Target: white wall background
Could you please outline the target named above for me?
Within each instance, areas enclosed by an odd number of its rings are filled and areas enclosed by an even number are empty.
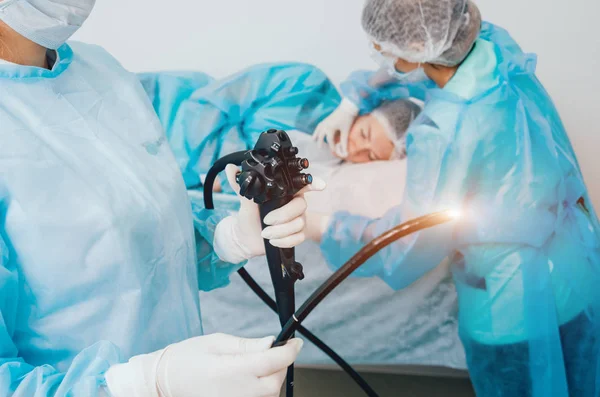
[[[188,69],[204,71],[216,77],[224,76],[256,63],[293,60],[316,64],[338,83],[356,68],[374,68],[360,26],[360,14],[364,0],[99,0],[92,17],[74,38],[103,45],[132,71],[147,71],[173,69]],[[557,104],[575,146],[597,209],[600,209],[600,69],[600,0],[476,0],[485,19],[507,28],[526,51],[536,52],[539,56],[538,74]]]

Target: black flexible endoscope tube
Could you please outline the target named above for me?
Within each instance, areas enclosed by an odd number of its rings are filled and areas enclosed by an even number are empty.
[[[326,296],[327,296],[343,281],[370,258],[378,252],[395,241],[421,230],[437,226],[455,220],[457,216],[455,212],[450,210],[429,214],[406,222],[386,232],[369,243],[355,255],[330,277],[322,286],[318,288],[296,312],[294,316],[287,322],[277,339],[275,343],[276,345],[288,340],[302,322]]]
[[[239,151],[227,155],[216,161],[209,171],[205,179],[203,193],[205,208],[208,209],[214,209],[213,194],[213,190],[214,182],[220,172],[224,171],[228,164],[233,164],[239,166],[244,161],[247,151]]]
[[[368,397],[378,397],[377,393],[373,390],[365,380],[341,357],[333,350],[310,331],[300,324],[298,327],[298,332],[322,351],[326,354],[347,373],[364,392]],[[239,274],[246,283],[271,310],[277,313],[277,306],[275,302],[250,275],[243,267],[238,272]]]
[[[321,350],[343,369],[365,393],[368,397],[378,397],[377,393],[373,390],[363,378],[341,357],[337,353],[310,331],[302,326],[297,327],[299,333]],[[213,190],[214,182],[219,173],[223,171],[229,163],[239,166],[244,161],[245,157],[246,151],[241,151],[225,156],[217,161],[209,171],[205,179],[204,186],[204,200],[205,208],[210,210],[214,209]],[[275,312],[278,312],[276,303],[272,299],[251,276],[244,268],[239,268],[238,274],[260,299]]]

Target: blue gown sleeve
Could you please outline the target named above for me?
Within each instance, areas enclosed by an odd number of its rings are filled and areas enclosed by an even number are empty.
[[[179,139],[190,140],[185,136],[193,131],[179,131],[182,135],[173,134],[176,123],[191,96],[199,90],[215,81],[210,76],[199,72],[162,72],[158,73],[145,73],[138,76],[163,126],[168,132],[170,145],[174,151],[179,164],[187,158],[187,153],[178,150]],[[198,276],[198,288],[203,291],[208,291],[229,285],[229,276],[240,268],[244,263],[234,264],[224,262],[214,253],[213,244],[215,231],[217,224],[230,214],[226,211],[218,211],[206,210],[201,200],[191,198],[192,212],[196,245]]]
[[[155,111],[165,130],[169,130],[177,117],[178,113],[185,102],[195,91],[210,84],[214,79],[210,76],[201,72],[192,72],[179,71],[173,72],[142,73],[137,75],[150,100]]]
[[[48,365],[36,366],[29,363],[19,355],[19,351],[15,342],[19,297],[19,285],[20,279],[18,265],[0,228],[0,396],[19,396],[54,397],[64,396],[81,397],[99,397],[101,392],[106,393],[104,374],[111,365],[120,363],[119,350],[113,343],[102,341],[80,352],[75,358],[69,368],[63,371]]]
[[[434,212],[450,209],[459,209],[464,197],[465,188],[462,182],[466,180],[471,161],[472,149],[464,147],[458,152],[449,151],[451,140],[448,135],[424,120],[422,116],[411,129],[407,137],[408,164],[406,186],[402,204],[388,211],[382,218],[376,219],[353,215],[347,212],[338,212],[333,215],[328,227],[321,240],[321,250],[332,269],[337,270],[366,244],[376,237],[408,220]],[[397,241],[380,251],[353,274],[365,277],[378,276],[395,289],[400,289],[409,285],[437,266],[440,262],[452,252],[454,223],[449,223],[413,234]],[[452,162],[452,168],[443,166],[448,162]]]
[[[216,228],[219,222],[232,213],[224,210],[206,210],[202,202],[197,199],[192,198],[192,210],[196,241],[198,270],[198,286],[201,291],[208,291],[227,286],[230,281],[229,276],[240,268],[245,265],[246,261],[235,264],[222,261],[214,251],[213,244]]]
[[[414,98],[426,102],[428,90],[435,87],[434,82],[428,81],[407,84],[400,82],[389,75],[385,69],[380,69],[377,71],[359,71],[353,72],[347,80],[341,84],[342,95],[356,105],[360,110],[362,114],[369,113],[379,106],[382,102],[392,100],[410,98]]]
[[[254,66],[227,78],[214,80],[205,75],[196,73],[173,73],[143,74],[139,76],[165,129],[168,141],[174,152],[188,187],[200,185],[202,178],[216,160],[227,154],[252,148],[261,132],[271,128],[294,130],[312,133],[320,121],[333,111],[341,101],[335,86],[322,71],[310,65],[295,63],[281,63]]]

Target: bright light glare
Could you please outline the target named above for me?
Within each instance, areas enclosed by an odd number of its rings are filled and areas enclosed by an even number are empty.
[[[455,219],[457,219],[461,218],[462,214],[460,210],[456,210],[457,209],[453,210],[449,210],[448,213],[449,216]]]

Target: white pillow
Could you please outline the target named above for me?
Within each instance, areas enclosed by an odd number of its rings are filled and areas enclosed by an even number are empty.
[[[328,183],[325,191],[309,193],[305,196],[310,211],[330,214],[339,211],[346,211],[359,215],[375,218],[381,217],[391,208],[397,206],[401,203],[406,181],[406,160],[381,161],[359,164],[342,162],[331,154],[328,148],[320,149],[308,134],[293,131],[289,134],[294,145],[298,147],[300,156],[307,157],[310,161],[308,172],[323,179]]]

